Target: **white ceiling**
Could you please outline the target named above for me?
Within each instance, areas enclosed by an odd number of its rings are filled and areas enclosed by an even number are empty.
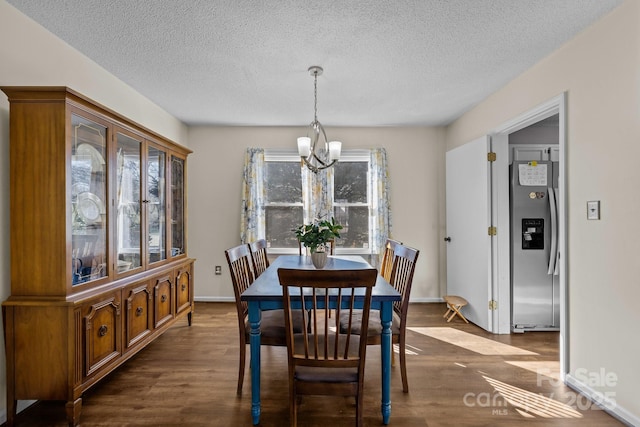
[[[322,65],[325,73],[318,78],[318,119],[326,126],[444,125],[448,124],[621,3],[619,0],[300,0],[6,0],[186,124],[253,125],[307,125],[313,118],[313,79],[306,70],[312,65]]]

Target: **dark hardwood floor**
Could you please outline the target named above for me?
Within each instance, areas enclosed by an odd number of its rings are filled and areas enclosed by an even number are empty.
[[[472,324],[467,325],[457,318],[448,324],[443,318],[444,304],[412,304],[409,311],[408,342],[412,353],[408,357],[409,394],[403,394],[398,362],[392,370],[392,412],[390,426],[416,427],[461,426],[618,426],[622,424],[547,374],[558,367],[558,333],[546,332],[505,335],[491,335]],[[235,306],[230,303],[197,303],[191,328],[184,319],[104,380],[83,395],[81,426],[251,426],[251,398],[249,371],[245,374],[244,394],[236,397],[238,342]],[[288,411],[286,353],[284,348],[262,347],[262,426],[288,426]],[[299,412],[299,426],[353,426],[354,402],[348,398],[305,398]],[[366,367],[364,415],[366,426],[381,426],[380,403],[380,355],[378,347],[369,347]],[[17,415],[16,426],[66,426],[64,402],[39,402]]]

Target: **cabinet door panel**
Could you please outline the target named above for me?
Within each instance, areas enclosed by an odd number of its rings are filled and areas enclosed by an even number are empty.
[[[185,220],[185,202],[184,197],[185,159],[172,155],[171,158],[171,245],[171,256],[175,257],[186,253],[185,236],[184,230]]]
[[[166,230],[166,153],[150,144],[147,150],[147,185],[146,198],[144,202],[147,208],[148,261],[149,264],[161,261],[167,259],[166,246],[167,235]]]
[[[151,315],[152,311],[152,294],[147,283],[145,283],[125,291],[127,296],[126,303],[126,310],[125,314],[126,318],[126,331],[126,347],[128,348],[134,345],[146,336],[151,333],[152,321]]]
[[[191,284],[191,263],[179,269],[176,274],[177,311],[177,314],[189,308],[191,303],[191,293],[192,289]]]
[[[115,200],[116,214],[115,227],[116,267],[118,275],[142,267],[142,214],[142,184],[141,180],[142,174],[141,154],[142,146],[142,139],[133,134],[126,133],[120,129],[116,134],[117,138],[116,145],[116,191]]]
[[[157,328],[173,318],[174,297],[172,277],[169,274],[158,278],[154,280],[154,327]]]
[[[85,375],[89,376],[112,360],[120,356],[121,352],[121,334],[120,311],[120,300],[116,294],[110,298],[98,302],[88,307],[88,313],[85,317],[85,341],[86,345],[85,358]]]
[[[107,165],[107,128],[106,126],[72,113],[71,124],[72,131],[71,164],[71,196],[72,264],[72,286],[99,279],[107,275]]]

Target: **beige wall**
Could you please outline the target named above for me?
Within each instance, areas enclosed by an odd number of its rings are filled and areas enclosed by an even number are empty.
[[[53,86],[67,86],[149,128],[178,143],[186,143],[187,130],[186,126],[78,52],[32,21],[3,0],[0,0],[0,86],[22,85]],[[0,92],[0,195],[0,277],[0,300],[4,301],[10,294],[9,208],[9,105],[5,94]],[[0,351],[0,421],[6,420],[5,392],[6,376],[4,351]],[[4,349],[4,342],[0,341],[0,346]]]
[[[637,361],[640,348],[637,331],[640,320],[639,300],[640,252],[636,232],[640,209],[638,160],[640,156],[640,1],[627,0],[622,6],[453,123],[446,131],[447,149],[451,149],[484,134],[526,111],[564,91],[568,92],[567,125],[568,243],[569,343],[569,368],[573,375],[584,379],[583,370],[597,374],[601,368],[618,376],[617,384],[609,387],[593,386],[595,390],[612,393],[621,410],[640,424],[640,400],[637,395],[640,376]],[[602,220],[586,221],[586,204],[587,200],[601,200]]]
[[[241,127],[192,127],[189,133],[189,144],[194,153],[189,160],[188,176],[189,182],[188,206],[189,212],[189,254],[197,259],[195,272],[196,284],[196,299],[232,299],[233,295],[224,250],[240,243],[239,236],[242,172],[245,151],[247,147],[277,148],[295,148],[296,137],[307,132],[304,128],[270,127],[251,128]],[[356,148],[385,147],[387,151],[391,184],[392,232],[394,237],[421,251],[415,275],[412,296],[415,300],[427,300],[439,298],[444,290],[443,238],[444,210],[444,137],[442,128],[326,128],[329,138],[343,140],[343,149]],[[217,265],[223,266],[223,274],[215,277],[213,268]]]

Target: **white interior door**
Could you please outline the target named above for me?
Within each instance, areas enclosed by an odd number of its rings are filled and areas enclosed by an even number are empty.
[[[492,312],[489,307],[489,302],[492,298],[492,261],[491,238],[487,232],[491,223],[491,168],[486,156],[490,149],[490,141],[488,135],[456,148],[446,153],[446,201],[447,245],[447,294],[461,296],[470,303],[463,309],[463,313],[469,320],[488,331],[493,332],[493,323]]]

